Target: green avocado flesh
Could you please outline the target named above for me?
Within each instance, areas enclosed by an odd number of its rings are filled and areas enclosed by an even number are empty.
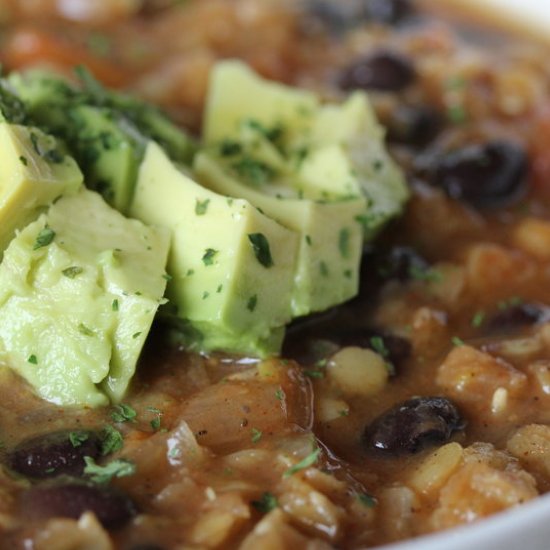
[[[284,327],[291,319],[290,299],[296,265],[298,235],[280,225],[263,214],[246,200],[229,198],[209,190],[198,184],[173,164],[160,147],[152,142],[148,147],[140,172],[130,214],[147,223],[166,226],[172,231],[172,245],[168,266],[170,277],[167,295],[177,317],[191,324],[196,336],[194,344],[199,349],[220,349],[256,355],[275,354],[280,348]]]
[[[146,338],[158,309],[179,335],[186,348],[202,352],[221,351],[260,357],[280,353],[286,325],[295,317],[321,311],[351,299],[358,292],[359,266],[364,241],[372,239],[388,220],[400,213],[409,194],[402,174],[385,149],[384,136],[365,94],[356,93],[340,104],[323,104],[315,94],[262,79],[240,62],[226,60],[213,69],[204,118],[203,141],[199,147],[157,109],[137,99],[105,89],[82,69],[79,87],[51,74],[33,71],[0,79],[0,253],[0,361],[23,375],[41,397],[61,405],[97,406],[120,401],[128,388]]]
[[[166,281],[163,276],[169,245],[169,236],[161,230],[146,227],[141,222],[127,219],[111,208],[94,192],[83,190],[78,194],[60,199],[45,213],[18,234],[6,250],[0,268],[0,359],[28,380],[41,397],[58,404],[96,406],[119,400],[123,395],[134,373],[138,357],[164,293]]]

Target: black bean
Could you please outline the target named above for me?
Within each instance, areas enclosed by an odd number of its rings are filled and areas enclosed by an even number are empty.
[[[364,431],[363,442],[368,450],[375,451],[388,456],[416,453],[426,448],[447,442],[455,431],[464,429],[465,423],[455,405],[445,397],[417,397],[399,404],[390,409],[374,420]]]
[[[373,90],[398,92],[409,86],[415,79],[416,75],[414,67],[410,59],[399,53],[389,50],[380,50],[355,61],[343,71],[340,76],[339,84],[342,89],[348,91],[357,89],[364,90]]]
[[[109,529],[115,529],[122,526],[130,520],[137,512],[134,504],[127,496],[113,488],[93,485],[69,482],[55,485],[36,485],[24,492],[21,498],[21,506],[24,514],[32,519],[46,519],[56,517],[61,517],[78,519],[84,512],[89,511],[94,513],[103,526]]]
[[[99,437],[94,432],[79,430],[56,432],[32,438],[21,443],[8,454],[8,462],[10,467],[18,473],[31,478],[47,478],[62,475],[78,476],[82,475],[85,465],[84,457],[89,456],[95,459],[101,455],[101,446]]]
[[[453,198],[463,201],[477,208],[494,208],[508,206],[522,196],[526,190],[527,158],[523,148],[511,142],[502,140],[482,144],[467,146],[449,153],[440,160],[435,170],[432,183],[444,189],[447,194]]]
[[[430,107],[421,105],[401,105],[394,110],[385,122],[388,132],[388,138],[391,142],[403,144],[413,147],[423,147],[435,138],[441,127],[441,118],[438,112],[434,109]]]
[[[488,332],[505,332],[528,326],[550,321],[550,307],[536,303],[519,303],[521,304],[504,305],[503,309],[497,313],[488,320],[487,326]]]
[[[364,0],[364,9],[365,18],[368,20],[390,25],[391,24],[395,24],[400,22],[412,14],[413,10],[410,0]]]

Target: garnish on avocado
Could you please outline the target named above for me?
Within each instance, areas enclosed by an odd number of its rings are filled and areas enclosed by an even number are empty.
[[[33,250],[37,250],[43,247],[47,246],[52,243],[55,237],[56,233],[50,227],[46,226],[39,232],[36,238],[35,242],[33,246]]]
[[[248,237],[252,246],[257,259],[260,263],[262,265],[267,268],[273,266],[273,260],[271,254],[269,242],[263,233],[255,233],[253,234],[249,234]]]
[[[202,260],[205,266],[209,266],[214,264],[214,259],[218,253],[218,251],[214,249],[210,248],[207,248],[204,252],[203,257],[202,255]]]

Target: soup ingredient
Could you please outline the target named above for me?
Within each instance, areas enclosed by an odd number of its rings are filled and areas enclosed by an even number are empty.
[[[384,121],[388,129],[388,138],[391,142],[409,145],[413,147],[423,147],[433,139],[442,127],[442,122],[441,117],[437,111],[429,106],[419,105],[401,105],[393,110],[388,119]]]
[[[11,469],[22,475],[33,478],[42,478],[55,477],[61,475],[78,476],[82,475],[85,465],[84,456],[98,458],[101,453],[101,446],[99,438],[94,432],[78,430],[57,432],[38,436],[22,442],[8,454],[8,462]]]
[[[357,222],[362,222],[364,236],[372,236],[386,220],[399,212],[408,195],[400,173],[386,153],[378,126],[365,96],[357,93],[342,105],[320,105],[313,94],[261,79],[240,62],[225,62],[217,65],[213,71],[205,116],[205,141],[209,146],[196,157],[194,167],[198,176],[211,188],[228,195],[245,198],[271,217],[301,235],[298,266],[292,300],[293,314],[297,316],[324,309],[355,296],[358,286],[358,268],[362,241],[361,228]]]
[[[379,50],[355,61],[342,72],[339,79],[340,88],[347,91],[356,90],[373,90],[389,92],[401,92],[415,81],[415,70],[411,61],[403,55],[391,50]]]
[[[436,164],[433,179],[434,184],[444,189],[447,194],[453,198],[463,201],[477,208],[500,208],[512,204],[520,198],[526,190],[527,158],[523,149],[518,145],[509,141],[500,140],[477,145],[470,145],[450,152]]]
[[[168,265],[170,277],[167,294],[171,304],[175,306],[174,315],[186,323],[183,328],[189,336],[188,344],[197,349],[217,349],[262,355],[276,353],[280,347],[285,325],[291,318],[290,298],[296,265],[297,235],[270,219],[246,201],[219,195],[201,186],[174,165],[158,145],[150,142],[141,168],[130,214],[146,222],[162,225],[172,230],[172,248]]]
[[[81,87],[73,86],[63,79],[53,74],[35,70],[24,74],[12,73],[9,77],[9,86],[15,90],[27,109],[32,120],[49,129],[57,136],[63,139],[86,175],[86,185],[102,194],[106,201],[120,211],[126,213],[132,197],[137,177],[137,173],[147,142],[152,139],[160,143],[175,161],[189,163],[194,150],[193,142],[184,131],[178,128],[154,106],[129,96],[107,90],[84,69],[80,67],[77,71],[81,81]]]
[[[543,304],[535,303],[514,303],[509,304],[504,302],[500,310],[487,321],[487,327],[490,332],[508,332],[516,330],[520,328],[550,321],[550,307]]]
[[[455,405],[448,399],[444,397],[418,397],[406,401],[395,406],[373,421],[366,429],[363,436],[363,440],[368,450],[380,452],[390,456],[411,453],[416,453],[426,448],[447,442],[456,431],[462,430],[465,426],[465,422]]]
[[[32,487],[23,493],[21,500],[21,507],[25,515],[33,519],[44,519],[52,517],[64,517],[78,519],[84,512],[89,511],[93,512],[102,525],[109,529],[120,528],[130,520],[137,512],[135,505],[126,495],[111,487],[99,486],[71,481],[65,481],[49,485],[45,484]]]
[[[83,190],[75,196],[62,198],[50,207],[49,211],[18,234],[6,251],[0,269],[0,310],[4,321],[0,326],[0,358],[27,380],[43,398],[62,405],[98,406],[121,399],[135,370],[137,360],[164,292],[166,281],[164,274],[169,243],[168,235],[163,230],[150,228],[135,220],[128,220],[111,208],[94,192]]]
[[[82,173],[72,158],[64,153],[62,148],[55,138],[34,127],[10,123],[3,116],[0,125],[0,255],[5,250],[16,231],[37,218],[41,211],[56,198],[64,194],[73,194],[79,189],[83,181]]]

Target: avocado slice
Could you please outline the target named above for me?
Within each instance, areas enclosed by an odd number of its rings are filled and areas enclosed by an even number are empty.
[[[82,173],[73,159],[64,153],[54,137],[45,134],[37,128],[10,123],[5,120],[0,122],[0,256],[14,236],[16,229],[22,228],[31,221],[37,218],[43,209],[61,195],[76,193],[83,183]]]
[[[77,194],[61,198],[35,221],[23,229],[11,242],[0,265],[0,311],[3,321],[0,325],[0,360],[14,369],[30,383],[41,397],[60,405],[98,406],[121,400],[135,370],[138,358],[165,289],[165,267],[169,246],[169,235],[164,230],[148,227],[136,220],[127,219],[107,205],[97,193],[82,188]]]
[[[121,212],[126,213],[130,203],[135,185],[139,166],[142,160],[146,144],[150,139],[158,140],[176,162],[189,163],[194,152],[194,144],[187,134],[177,127],[155,107],[132,97],[105,89],[82,67],[78,72],[82,84],[81,88],[74,87],[64,80],[42,71],[30,71],[24,74],[12,73],[8,79],[8,85],[16,92],[27,108],[30,117],[37,123],[47,128],[64,139],[86,176],[86,185],[102,194],[106,201]]]
[[[193,334],[195,347],[201,350],[220,349],[239,353],[264,356],[278,352],[282,340],[285,324],[291,320],[291,297],[298,245],[298,235],[267,217],[245,200],[219,195],[201,186],[174,164],[157,144],[151,142],[147,147],[145,158],[140,169],[130,214],[146,223],[164,225],[172,231],[172,245],[168,266],[170,278],[167,295],[177,317],[184,321]]]

